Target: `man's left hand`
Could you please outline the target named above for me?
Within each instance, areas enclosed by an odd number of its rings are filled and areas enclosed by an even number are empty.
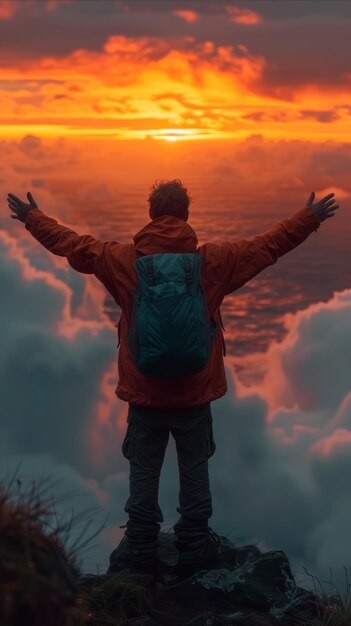
[[[31,193],[28,191],[27,196],[30,204],[27,204],[22,201],[13,194],[9,193],[7,199],[8,205],[11,210],[14,211],[15,215],[10,215],[11,218],[16,219],[22,222],[25,222],[28,212],[33,209],[38,207]]]

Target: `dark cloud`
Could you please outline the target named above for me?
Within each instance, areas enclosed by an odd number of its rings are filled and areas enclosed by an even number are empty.
[[[27,135],[22,138],[19,142],[18,146],[20,150],[26,154],[27,156],[31,155],[35,156],[40,156],[39,152],[42,145],[42,141],[39,137],[32,135]]]
[[[242,119],[252,120],[266,122],[266,121],[287,122],[298,119],[310,119],[325,123],[330,123],[342,119],[336,108],[336,109],[322,111],[314,110],[300,110],[296,112],[285,110],[278,111],[276,110],[258,111],[241,115]]]
[[[32,182],[33,187],[37,188],[41,188],[42,187],[46,184],[46,180],[42,178],[34,178],[33,177]]]
[[[322,150],[315,151],[309,156],[307,165],[308,169],[318,171],[321,176],[336,176],[340,177],[344,176],[346,177],[350,175],[351,169],[351,145],[345,143],[345,144],[337,146],[333,149],[331,149],[327,146]]]
[[[249,85],[252,91],[261,95],[270,95],[289,101],[294,101],[297,87],[312,84],[317,88],[323,89],[328,87],[343,91],[346,87],[345,77],[348,72],[347,64],[350,27],[346,20],[331,19],[327,22],[326,18],[312,18],[300,22],[296,20],[266,23],[258,26],[255,34],[249,32],[245,33],[245,43],[252,54],[262,53],[266,61],[266,65],[260,77]],[[329,45],[326,46],[325,32],[328,27],[328,37]],[[295,45],[298,40],[300,45]]]
[[[2,425],[10,436],[13,445],[18,452],[25,454],[51,453],[83,472],[89,472],[91,452],[86,435],[94,415],[94,407],[99,399],[99,386],[103,373],[115,357],[114,332],[112,327],[101,328],[99,336],[94,336],[93,327],[83,325],[72,340],[55,333],[55,325],[62,317],[69,293],[59,281],[50,283],[50,275],[24,280],[21,275],[21,263],[9,260],[7,254],[6,239],[1,242],[2,269],[1,283],[6,294],[6,302],[2,309],[2,314],[7,321],[2,325],[3,333],[1,340],[4,350],[1,365],[1,378],[3,383],[0,406]],[[20,393],[14,392],[16,384]],[[118,430],[115,434],[118,446]]]
[[[321,111],[309,110],[301,110],[300,113],[301,117],[309,119],[315,119],[321,122],[326,123],[332,122],[341,118],[340,117],[336,110]]]
[[[253,55],[262,55],[267,63],[261,79],[252,81],[253,91],[287,100],[293,100],[296,86],[313,83],[338,88],[345,87],[345,77],[349,69],[349,25],[347,17],[351,17],[351,4],[343,1],[308,2],[284,1],[245,1],[245,9],[263,15],[263,22],[255,24],[234,24],[230,19],[228,8],[236,7],[236,2],[210,2],[190,1],[185,3],[170,1],[132,1],[114,2],[110,0],[75,0],[51,11],[45,10],[42,3],[27,5],[22,3],[15,18],[0,23],[0,49],[3,67],[10,65],[23,58],[38,58],[49,55],[60,58],[78,49],[101,51],[109,36],[123,35],[130,37],[167,37],[170,46],[182,49],[186,46],[184,38],[190,35],[198,42],[212,41],[217,45],[227,46],[243,43]],[[201,15],[201,20],[189,24],[172,14],[177,9],[193,10]]]
[[[351,16],[351,9],[348,3],[343,0],[324,0],[321,4],[320,0],[310,0],[307,2],[296,2],[296,0],[284,0],[284,2],[277,2],[277,0],[245,0],[245,2],[234,0],[186,0],[184,3],[179,0],[154,0],[114,0],[118,9],[126,13],[167,12],[177,9],[194,11],[199,14],[215,16],[217,15],[228,14],[227,7],[236,7],[248,9],[262,14],[266,17],[272,19],[288,19],[296,17],[302,18],[311,15],[336,15]],[[101,4],[102,6],[106,0],[102,0]]]

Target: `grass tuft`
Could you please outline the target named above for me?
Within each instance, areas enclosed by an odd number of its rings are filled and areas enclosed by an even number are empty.
[[[305,567],[303,568],[307,574],[313,581],[315,594],[319,600],[316,604],[318,617],[311,619],[304,619],[296,622],[296,626],[351,626],[351,608],[350,585],[348,579],[348,571],[344,565],[347,593],[343,598],[332,581],[332,574],[330,581],[324,581],[331,585],[337,591],[334,594],[326,593],[323,588],[318,578],[309,573]],[[315,581],[317,579],[320,591],[317,590]]]

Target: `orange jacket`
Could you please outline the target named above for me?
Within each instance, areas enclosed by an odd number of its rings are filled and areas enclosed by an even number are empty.
[[[134,243],[122,244],[115,241],[102,242],[89,235],[79,235],[46,215],[39,209],[31,209],[26,217],[25,227],[40,243],[54,254],[66,257],[71,267],[79,272],[93,274],[99,279],[121,308],[120,329],[121,342],[118,357],[119,380],[115,392],[119,398],[130,403],[148,406],[189,407],[198,405],[217,399],[225,394],[227,389],[223,357],[223,336],[219,318],[219,307],[224,297],[241,287],[269,265],[273,265],[282,256],[302,243],[313,231],[317,231],[320,222],[309,207],[305,206],[290,217],[277,223],[265,232],[250,239],[244,239],[233,242],[207,243],[197,248],[198,240],[195,232],[189,223],[171,216],[162,216],[150,222],[134,236]],[[197,249],[205,261],[202,265],[202,276],[209,312],[217,323],[218,330],[208,365],[202,372],[177,380],[146,377],[139,372],[134,364],[128,349],[127,338],[133,303],[132,291],[136,288],[137,278],[134,265],[137,258],[136,250],[148,254],[164,252],[193,252]]]

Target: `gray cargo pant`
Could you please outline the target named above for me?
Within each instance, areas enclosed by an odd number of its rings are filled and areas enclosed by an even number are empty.
[[[183,560],[191,560],[201,556],[208,539],[209,532],[208,521],[212,514],[212,500],[209,485],[208,458],[214,454],[216,447],[213,437],[211,402],[195,407],[177,409],[147,407],[129,404],[126,435],[122,445],[122,453],[130,462],[130,493],[124,509],[129,515],[126,533],[128,551],[140,558],[147,558],[156,554],[160,524],[164,519],[158,501],[159,480],[170,432],[175,440],[178,460],[180,486],[178,511],[181,516],[174,526],[175,544]]]

